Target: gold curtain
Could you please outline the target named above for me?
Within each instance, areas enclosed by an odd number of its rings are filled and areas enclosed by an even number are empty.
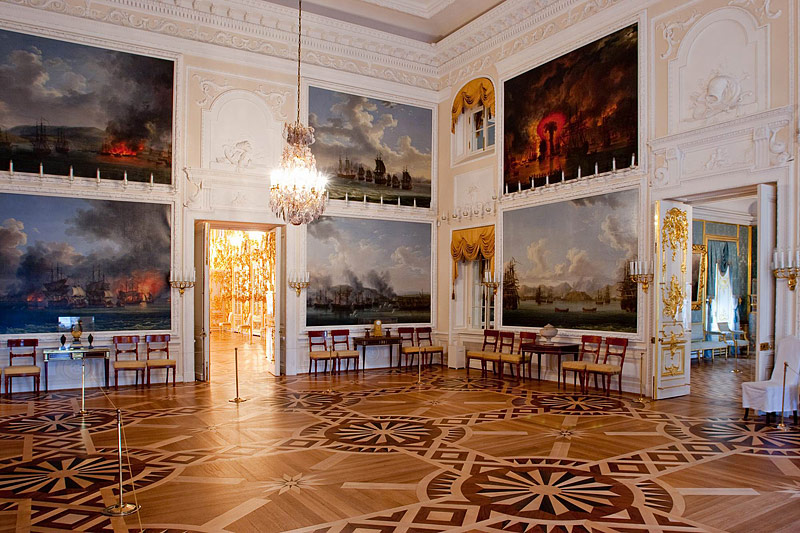
[[[469,82],[460,90],[456,96],[452,106],[452,115],[451,132],[455,134],[455,127],[461,113],[474,107],[481,103],[486,108],[489,116],[494,116],[495,112],[495,104],[494,87],[491,81],[487,78],[477,78]]]
[[[452,235],[451,248],[451,255],[453,259],[453,280],[457,279],[458,275],[458,261],[473,261],[481,257],[489,261],[492,278],[494,277],[495,233],[495,227],[492,225],[454,231]]]

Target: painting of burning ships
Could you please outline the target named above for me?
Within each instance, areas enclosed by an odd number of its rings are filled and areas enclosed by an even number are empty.
[[[114,179],[145,182],[171,183],[172,158],[173,76],[174,62],[166,60],[120,52],[0,30],[0,81],[7,89],[0,94],[0,169],[9,169],[12,163],[15,172],[39,173],[40,169],[47,174],[93,178]]]
[[[324,89],[311,86],[309,90],[309,123],[315,130],[315,142],[311,147],[319,167],[329,177],[328,190],[330,199],[347,199],[351,201],[383,202],[397,206],[398,198],[402,206],[430,207],[432,160],[432,110]]]
[[[28,195],[0,194],[0,325],[0,334],[55,332],[58,317],[80,309],[80,316],[93,316],[97,331],[152,330],[169,330],[171,326],[169,277],[170,251],[169,205],[62,198]],[[132,221],[136,221],[136,231],[131,231]]]
[[[505,258],[502,301],[502,322],[505,327],[542,327],[549,323],[561,329],[625,332],[637,332],[637,285],[628,278],[627,264],[636,257],[638,242],[637,231],[638,191],[630,190],[509,211],[504,214],[503,254]]]
[[[307,290],[307,326],[353,325],[370,324],[378,318],[385,323],[430,323],[431,316],[431,224],[410,222],[340,217],[323,217],[309,225],[307,259],[310,276],[310,284]]]

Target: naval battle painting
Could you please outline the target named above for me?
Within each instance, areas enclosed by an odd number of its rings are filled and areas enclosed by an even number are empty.
[[[174,65],[172,61],[0,30],[0,134],[0,169],[21,172],[108,179],[169,184],[172,180],[172,145]]]
[[[309,125],[315,129],[315,143],[310,145],[319,169],[328,176],[328,195],[332,199],[422,207],[430,207],[432,184],[432,110],[414,106],[340,92],[311,86],[309,90]]]
[[[560,329],[625,332],[637,332],[637,285],[629,279],[628,263],[637,259],[639,192],[634,189],[507,211],[503,214],[503,254],[504,260],[502,325],[508,327],[543,327],[549,323]]]
[[[96,200],[15,194],[0,194],[0,334],[44,333],[57,331],[59,317],[68,316],[94,317],[95,331],[154,330],[171,330],[169,273],[170,269],[170,206],[165,204]]]
[[[358,218],[324,216],[308,225],[307,263],[310,276],[310,284],[307,290],[307,326],[321,326],[371,324],[379,318],[385,325],[396,323],[431,323],[432,257],[431,253],[432,229],[430,223]]]
[[[510,193],[559,181],[574,179],[634,166],[638,160],[638,27],[634,24],[506,81],[504,85],[504,176],[505,192]]]

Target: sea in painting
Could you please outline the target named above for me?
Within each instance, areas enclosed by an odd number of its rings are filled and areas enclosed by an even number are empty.
[[[111,179],[144,182],[171,184],[174,63],[172,61],[0,30],[0,98],[0,169],[25,172],[47,174],[94,178]]]
[[[630,167],[638,162],[638,26],[632,25],[506,81],[504,85],[504,184],[509,192],[578,177]]]
[[[308,240],[307,259],[310,281],[307,291],[307,326],[322,326],[370,324],[379,319],[385,324],[398,323],[430,323],[431,316],[431,225],[427,223],[325,216],[308,226]]]
[[[628,279],[627,265],[637,256],[638,190],[628,190],[504,212],[503,243],[504,264],[502,322],[505,327],[542,327],[549,323],[558,328],[623,332],[637,332],[637,285]]]
[[[169,275],[170,269],[170,205],[0,193],[0,334],[44,333],[57,331],[59,317],[69,316],[94,317],[95,331],[154,330],[169,330],[171,325]]]
[[[309,91],[309,125],[315,129],[315,142],[311,147],[319,169],[329,176],[328,189],[330,199],[345,199],[397,205],[429,207],[431,200],[432,152],[432,110],[310,86]]]

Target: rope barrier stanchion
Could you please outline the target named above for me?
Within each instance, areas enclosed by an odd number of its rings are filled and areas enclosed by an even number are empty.
[[[85,407],[85,354],[81,358],[81,408],[79,414],[83,416],[87,414],[87,411]]]
[[[417,355],[418,361],[418,377],[417,386],[421,385],[421,363],[424,351],[422,347],[420,345],[419,350]],[[417,342],[420,344],[422,343]]]
[[[235,359],[234,357],[235,367],[235,379],[236,397],[229,400],[229,402],[238,404],[247,401],[247,399],[240,398],[239,391],[238,362],[238,347],[234,347],[234,351]]]
[[[785,408],[786,386],[786,376],[788,368],[788,362],[784,362],[783,377],[782,389],[781,416],[781,421],[777,427],[780,431],[788,431],[788,428],[785,423]]]
[[[118,503],[114,505],[105,508],[102,512],[102,515],[114,517],[128,516],[139,511],[141,507],[140,505],[131,503],[124,503],[123,498],[123,471],[122,448],[122,422],[121,409],[117,408],[118,444],[119,480],[119,486]]]
[[[640,360],[640,394],[639,398],[635,400],[635,404],[636,403],[642,404],[642,408],[643,407],[650,402],[649,398],[645,397],[643,389],[644,380],[645,364],[646,351],[642,352]]]

